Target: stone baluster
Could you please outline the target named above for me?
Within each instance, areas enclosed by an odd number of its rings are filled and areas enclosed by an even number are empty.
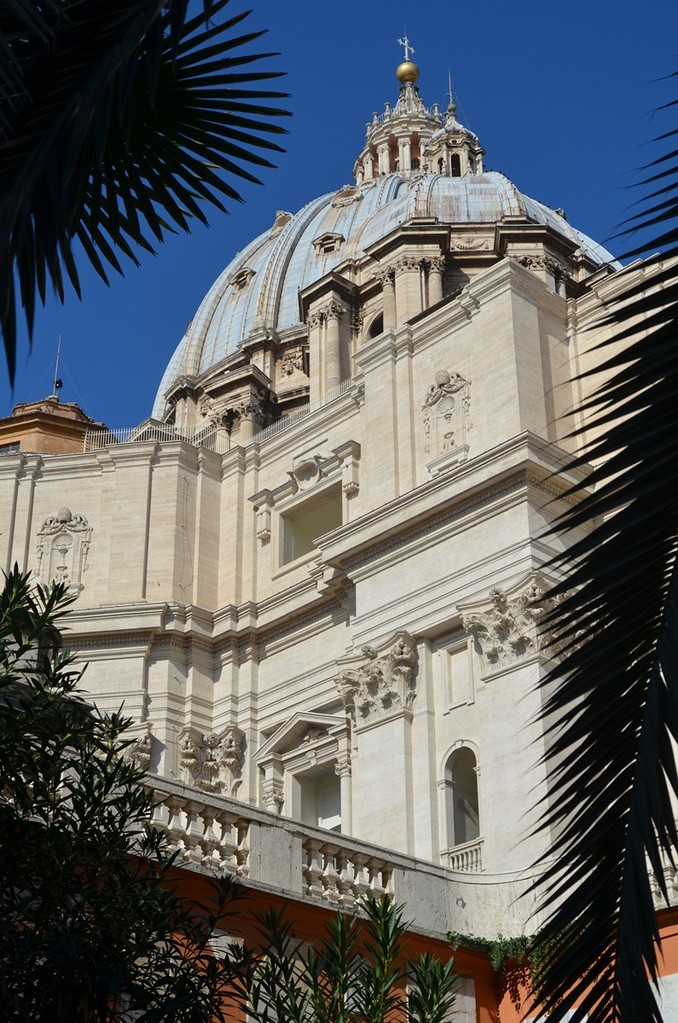
[[[249,877],[249,825],[246,820],[238,819],[235,825],[237,837],[236,864],[236,873],[242,877]]]
[[[197,864],[202,864],[203,856],[203,844],[204,831],[198,822],[200,814],[200,807],[193,800],[188,800],[185,807],[186,823],[186,849],[185,854],[186,858]]]
[[[324,867],[322,880],[323,886],[323,897],[326,901],[336,904],[340,902],[340,893],[339,882],[340,878],[335,865],[335,857],[339,850],[334,846],[327,844],[322,846],[322,851],[324,862]]]
[[[369,873],[367,867],[368,857],[363,854],[352,854],[353,872],[353,890],[355,898],[359,899],[364,896],[370,894]]]
[[[306,890],[306,894],[318,898],[322,898],[324,889],[323,882],[323,874],[324,870],[322,852],[321,853],[322,843],[312,839],[308,839],[303,845],[306,858],[306,864],[303,871],[304,875]]]

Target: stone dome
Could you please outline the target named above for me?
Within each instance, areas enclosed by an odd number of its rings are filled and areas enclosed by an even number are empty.
[[[585,278],[602,266],[616,265],[610,253],[571,226],[562,215],[520,192],[503,174],[483,170],[483,149],[477,136],[458,121],[450,82],[447,110],[423,105],[414,74],[401,75],[397,103],[385,102],[383,114],[374,113],[366,126],[366,139],[354,165],[354,183],[316,198],[294,215],[279,210],[270,229],[239,253],[211,287],[173,355],[160,384],[152,417],[196,424],[206,416],[228,425],[236,414],[234,401],[257,407],[261,423],[321,398],[319,390],[351,375],[353,355],[363,340],[360,324],[375,321],[375,289],[383,290],[383,329],[396,329],[427,307],[458,292],[477,273],[498,260],[513,257],[563,297],[577,295]],[[328,312],[309,296],[329,290],[334,306],[329,317],[342,317],[341,338],[332,337],[340,347],[331,373],[312,367],[311,323],[327,321]],[[389,282],[402,271],[419,273],[422,286],[400,282],[397,314],[393,313]],[[251,394],[243,398],[248,365],[252,369]],[[406,63],[413,50],[404,37]],[[323,340],[315,356],[325,360]]]
[[[357,186],[349,185],[313,200],[293,216],[278,213],[272,229],[257,238],[233,259],[209,290],[172,357],[160,384],[152,415],[162,418],[167,390],[180,377],[200,377],[238,351],[261,331],[275,331],[278,335],[305,329],[300,317],[298,293],[345,261],[365,259],[365,250],[408,221],[432,220],[442,225],[485,225],[520,220],[547,227],[581,250],[586,259],[596,265],[614,263],[614,258],[607,250],[571,226],[561,215],[520,192],[504,175],[493,171],[457,177],[435,174],[408,175],[395,172]]]

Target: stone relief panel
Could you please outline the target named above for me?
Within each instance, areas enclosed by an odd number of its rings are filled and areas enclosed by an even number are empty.
[[[305,372],[304,365],[304,352],[302,347],[296,347],[287,350],[283,355],[280,364],[281,374],[285,377],[290,377],[296,374]]]
[[[458,373],[440,369],[435,375],[435,381],[428,389],[423,406],[424,451],[434,459],[438,459],[442,456],[444,463],[441,468],[466,459],[468,455],[468,433],[470,426],[470,386],[471,382]]]
[[[397,634],[395,639],[386,651],[381,654],[371,646],[364,646],[361,652],[364,663],[341,670],[337,684],[346,710],[357,726],[370,724],[404,711],[410,711],[416,696],[416,653],[414,640],[404,631]]]
[[[220,732],[198,733],[191,727],[183,728],[179,736],[179,764],[181,779],[184,783],[193,785],[207,792],[213,792],[235,797],[241,783],[244,760],[245,738],[243,732],[235,725],[228,725]]]
[[[473,638],[476,651],[480,657],[484,674],[488,675],[526,660],[540,653],[547,644],[546,638],[542,639],[538,627],[539,620],[551,604],[543,599],[545,590],[549,587],[535,575],[519,587],[508,592],[498,586],[489,591],[489,605],[481,610],[461,608],[463,629]]]
[[[44,522],[37,536],[37,574],[42,583],[48,583],[54,581],[62,583],[73,593],[78,594],[83,588],[82,578],[86,568],[92,530],[85,516],[73,513],[68,507],[63,507],[53,516],[49,516]]]

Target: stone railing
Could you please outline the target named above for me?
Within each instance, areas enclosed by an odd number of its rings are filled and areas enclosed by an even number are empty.
[[[482,871],[482,837],[470,842],[464,843],[441,852],[441,858],[446,866],[453,870],[476,873]]]
[[[192,427],[181,427],[150,418],[135,427],[110,429],[106,428],[89,429],[84,433],[83,450],[87,452],[104,449],[119,444],[154,441],[163,442],[182,441],[223,454],[230,450],[230,438],[226,428],[207,423]],[[281,418],[254,435],[246,444],[263,443],[302,420],[315,411],[351,391],[355,380],[347,378],[312,404]]]
[[[366,895],[391,897],[402,906],[414,925],[443,936],[451,929],[480,934],[486,930],[488,918],[503,933],[520,933],[524,924],[515,907],[523,903],[517,898],[529,878],[482,872],[481,840],[446,851],[446,866],[442,866],[296,821],[247,804],[173,781],[153,777],[156,826],[167,833],[171,849],[177,852],[178,864],[194,870],[237,875],[248,886],[262,885],[288,898],[349,908]]]
[[[342,838],[341,842],[321,841],[308,837],[302,840],[303,858],[302,871],[304,882],[304,895],[315,897],[339,906],[352,906],[361,898],[369,895],[377,897],[384,895],[393,896],[393,866],[383,859],[347,849]]]
[[[249,821],[238,814],[223,808],[210,805],[196,793],[181,795],[154,790],[154,794],[158,802],[155,809],[153,824],[168,835],[170,851],[178,853],[179,862],[192,864],[221,873],[232,873],[245,878],[249,875],[249,850],[248,845]]]

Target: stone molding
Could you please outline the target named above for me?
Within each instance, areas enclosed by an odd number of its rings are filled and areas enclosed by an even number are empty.
[[[183,728],[179,735],[179,765],[182,781],[207,792],[221,793],[232,797],[236,796],[241,783],[244,760],[245,738],[243,733],[236,725],[228,725],[219,732],[200,733],[191,726]]]
[[[363,646],[361,652],[362,664],[344,668],[339,674],[337,685],[347,712],[357,727],[375,723],[411,709],[416,695],[416,649],[412,638],[406,631],[399,631],[381,654],[372,646]]]

